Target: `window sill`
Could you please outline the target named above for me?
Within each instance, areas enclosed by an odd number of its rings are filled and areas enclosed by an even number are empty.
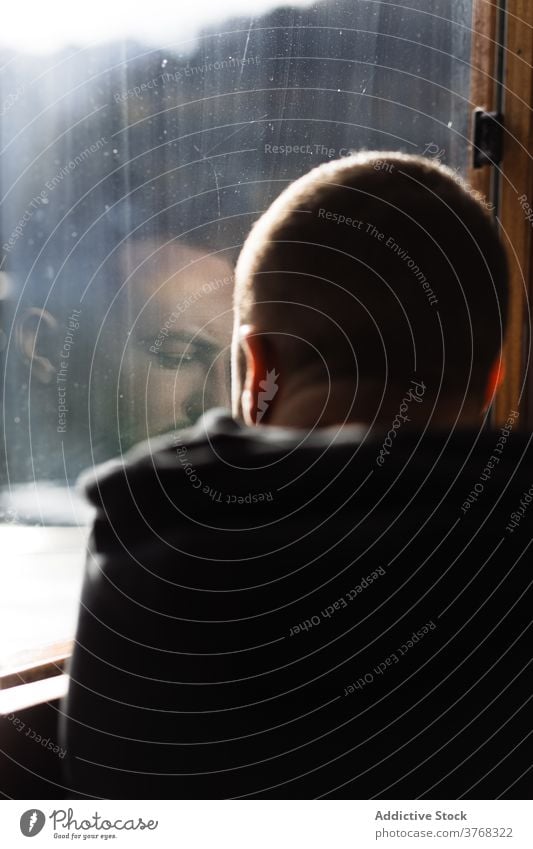
[[[61,674],[13,687],[7,690],[0,691],[0,716],[7,716],[38,705],[61,699],[66,695],[68,686],[68,675]]]
[[[0,571],[0,697],[8,690],[60,675],[71,652],[75,632],[88,532],[86,528],[13,526],[0,526],[0,549],[3,553],[3,562]]]

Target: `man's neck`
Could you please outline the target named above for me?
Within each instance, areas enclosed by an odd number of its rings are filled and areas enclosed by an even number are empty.
[[[307,428],[340,426],[351,424],[389,428],[399,416],[402,428],[423,429],[428,426],[432,429],[480,427],[482,415],[478,405],[466,399],[450,400],[435,396],[422,380],[413,378],[401,388],[377,386],[370,383],[360,383],[356,388],[351,380],[340,380],[330,385],[309,385],[305,387],[286,387],[276,402],[265,424],[284,427]]]

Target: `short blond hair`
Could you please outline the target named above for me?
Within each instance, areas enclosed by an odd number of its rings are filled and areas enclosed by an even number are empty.
[[[399,153],[366,151],[318,166],[288,186],[255,224],[242,249],[236,268],[235,305],[236,323],[249,323],[276,339],[288,368],[300,368],[320,360],[331,370],[351,372],[355,369],[378,381],[387,373],[389,381],[413,373],[415,360],[433,380],[443,379],[443,389],[478,392],[483,390],[491,367],[501,348],[507,313],[508,288],[506,255],[494,221],[482,201],[455,173],[435,160]]]

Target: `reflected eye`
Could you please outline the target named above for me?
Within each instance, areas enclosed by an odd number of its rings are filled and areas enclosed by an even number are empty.
[[[156,363],[159,368],[171,370],[177,370],[196,365],[207,367],[212,361],[218,349],[209,341],[197,335],[193,337],[185,333],[171,333],[166,338],[154,340],[141,340],[140,345]]]
[[[192,352],[188,351],[187,353],[179,352],[168,352],[162,349],[160,349],[159,353],[154,355],[159,368],[176,370],[180,368],[185,367],[194,363],[196,359]]]

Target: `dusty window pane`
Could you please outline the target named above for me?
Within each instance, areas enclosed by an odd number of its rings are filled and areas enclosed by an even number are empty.
[[[4,50],[1,99],[2,274],[0,291],[4,445],[0,462],[4,521],[59,521],[61,509],[51,496],[32,503],[36,485],[71,484],[83,468],[122,452],[140,439],[194,422],[205,408],[229,404],[229,352],[233,263],[253,221],[288,182],[318,163],[361,148],[396,149],[437,157],[464,171],[468,153],[471,1],[425,3],[421,0],[390,4],[367,0],[342,0],[295,8],[276,8],[261,16],[218,23],[193,42],[155,47],[128,41],[81,49],[68,48],[44,57]]]

